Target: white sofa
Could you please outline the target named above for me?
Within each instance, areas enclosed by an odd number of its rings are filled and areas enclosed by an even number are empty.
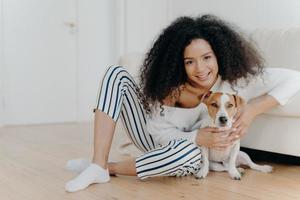
[[[247,135],[241,140],[241,146],[248,148],[296,156],[300,157],[300,92],[284,106],[280,106],[262,115],[258,116],[251,126]],[[250,38],[256,42],[266,61],[266,66],[290,68],[291,69],[300,70],[300,28],[293,28],[295,29],[281,30],[256,30],[250,34]],[[139,68],[143,59],[143,54],[139,53],[132,53],[121,57],[119,64],[127,68],[132,75],[137,78]],[[117,129],[117,135],[116,139],[118,144],[120,153],[126,153],[132,155],[136,155],[140,153],[130,142],[124,131],[122,124],[118,123]]]

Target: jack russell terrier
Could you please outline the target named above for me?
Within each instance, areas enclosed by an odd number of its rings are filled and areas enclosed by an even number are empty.
[[[255,164],[245,152],[240,151],[240,140],[236,140],[232,145],[228,147],[224,150],[217,150],[217,149],[201,147],[202,152],[203,164],[201,169],[196,175],[197,178],[205,178],[210,170],[217,171],[227,171],[232,179],[239,180],[241,179],[241,174],[243,172],[242,168],[240,173],[236,166],[244,165],[248,166],[252,169],[267,173],[272,171],[272,167],[267,165],[259,165]],[[230,128],[233,124],[233,116],[237,113],[238,109],[245,105],[245,101],[240,97],[235,95],[224,93],[218,92],[216,93],[210,93],[204,97],[203,103],[207,106],[208,112],[211,119],[210,127],[226,127]]]

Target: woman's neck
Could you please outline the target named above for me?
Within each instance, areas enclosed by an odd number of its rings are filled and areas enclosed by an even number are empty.
[[[186,82],[184,86],[186,90],[187,90],[195,94],[203,94],[209,91],[210,90],[203,87],[200,87],[195,84],[192,84],[194,83],[187,81],[189,82]]]

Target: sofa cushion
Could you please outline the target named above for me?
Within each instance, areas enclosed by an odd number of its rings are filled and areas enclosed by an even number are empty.
[[[251,40],[255,43],[262,54],[266,62],[266,66],[273,67],[287,68],[296,70],[300,70],[300,28],[291,28],[289,29],[282,29],[274,30],[258,29],[250,33]]]

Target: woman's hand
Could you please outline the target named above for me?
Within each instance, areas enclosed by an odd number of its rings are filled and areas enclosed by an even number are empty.
[[[237,138],[236,138],[230,134],[232,132],[236,129],[232,128],[231,129],[225,128],[205,127],[200,129],[199,130],[199,131],[196,138],[196,142],[199,146],[203,146],[208,148],[212,148],[220,150],[223,150],[229,146],[232,145],[235,140],[237,140]]]
[[[252,122],[256,116],[256,112],[254,108],[253,108],[251,104],[247,104],[247,105],[240,109],[236,114],[233,119],[233,123],[234,122],[232,127],[237,129],[232,134],[232,136],[236,138],[240,138],[244,136],[247,132]]]
[[[252,122],[255,118],[257,116],[278,105],[279,105],[279,102],[273,97],[267,94],[260,96],[250,100],[242,109],[238,111],[234,118],[235,120],[233,121],[235,121],[232,127],[236,128],[237,130],[233,133],[232,134],[233,136],[239,138],[244,136],[248,130],[249,127]]]

